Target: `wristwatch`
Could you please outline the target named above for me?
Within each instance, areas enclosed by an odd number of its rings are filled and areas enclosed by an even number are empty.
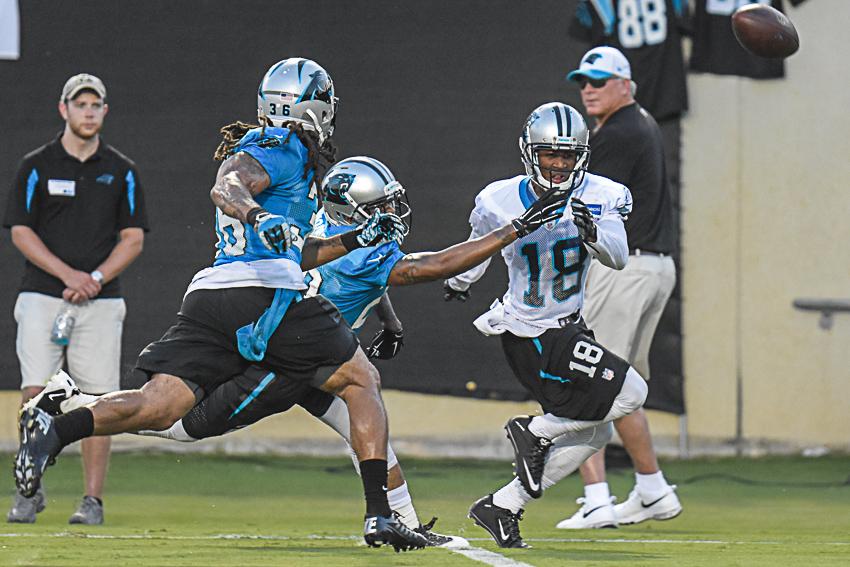
[[[90,275],[98,284],[102,284],[104,279],[103,273],[98,270],[95,270],[90,273]]]

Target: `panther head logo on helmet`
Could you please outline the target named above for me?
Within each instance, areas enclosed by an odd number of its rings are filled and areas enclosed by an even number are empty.
[[[342,160],[330,168],[323,179],[321,189],[325,213],[330,223],[336,225],[355,225],[364,222],[377,210],[396,213],[406,225],[405,236],[409,230],[411,211],[405,190],[385,164],[373,158],[364,156],[357,156]]]
[[[280,61],[271,66],[263,78],[258,90],[258,117],[260,121],[272,126],[280,126],[287,122],[299,123],[307,130],[316,132],[320,143],[333,134],[338,100],[335,96],[333,83],[328,73],[319,65],[312,60],[301,58],[289,58]]]

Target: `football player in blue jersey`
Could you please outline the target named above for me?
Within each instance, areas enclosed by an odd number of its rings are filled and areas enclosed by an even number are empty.
[[[343,257],[307,272],[305,279],[309,285],[304,297],[324,296],[336,305],[346,322],[357,332],[374,306],[386,297],[387,286],[406,285],[442,279],[477,265],[520,237],[561,216],[566,203],[564,195],[555,192],[539,200],[513,220],[483,236],[439,251],[404,254],[395,240],[358,249]],[[254,423],[267,416],[286,411],[297,403],[338,432],[347,442],[351,444],[350,409],[341,398],[303,382],[288,380],[261,361],[213,390],[183,418],[167,430],[141,433],[182,441],[193,441],[223,434]],[[348,234],[377,213],[396,214],[401,221],[403,236],[409,231],[410,208],[403,187],[383,163],[370,157],[356,157],[343,160],[329,169],[322,184],[324,210],[318,217],[315,230],[320,235],[330,237]],[[463,546],[466,540],[431,532],[434,522],[420,525],[404,476],[391,447],[387,445],[388,503],[403,524],[426,539],[429,546]],[[91,401],[91,397],[79,394],[68,377],[61,372],[44,392],[59,392],[54,398],[63,400],[61,406],[55,403],[48,407],[48,397],[41,396],[32,403],[53,412],[66,411]],[[355,449],[353,456],[356,467],[363,473],[360,456]],[[386,339],[380,335],[370,350],[381,351],[380,343]]]
[[[118,392],[55,418],[33,406],[22,412],[19,424],[21,444],[13,467],[19,492],[29,497],[36,492],[45,469],[65,446],[83,438],[149,429],[166,429],[188,412],[204,394],[244,371],[252,362],[261,361],[266,367],[294,382],[311,383],[342,398],[351,417],[351,444],[359,459],[366,500],[365,540],[372,546],[391,545],[397,550],[424,547],[426,540],[393,517],[387,501],[387,420],[380,393],[378,372],[367,359],[350,327],[344,324],[335,306],[321,296],[303,298],[304,283],[302,269],[311,269],[359,248],[403,239],[403,223],[395,214],[376,212],[352,232],[324,239],[310,236],[319,204],[316,182],[333,159],[334,149],[330,142],[338,103],[330,75],[314,61],[291,57],[274,64],[263,77],[258,92],[259,127],[247,130],[240,123],[230,127],[217,155],[222,161],[211,194],[216,210],[217,253],[213,266],[196,273],[187,291],[176,324],[139,354],[135,369],[149,379],[141,389]],[[237,142],[234,132],[243,134]]]

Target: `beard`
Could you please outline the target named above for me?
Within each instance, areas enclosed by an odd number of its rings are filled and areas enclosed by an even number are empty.
[[[82,128],[82,127],[69,122],[68,126],[73,134],[77,137],[86,141],[91,140],[97,136],[101,130],[101,126],[99,126],[94,129]]]

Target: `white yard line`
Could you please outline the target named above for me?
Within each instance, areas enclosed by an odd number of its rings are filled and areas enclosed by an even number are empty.
[[[346,541],[361,541],[363,537],[356,535],[310,535],[298,536],[247,534],[234,533],[230,534],[191,535],[185,536],[143,533],[139,534],[101,534],[65,531],[53,533],[0,533],[0,538],[30,537],[35,538],[66,538],[120,540],[257,540],[284,541],[315,540]],[[642,544],[739,545],[787,545],[788,542],[776,541],[757,541],[692,539],[636,539],[614,538],[597,539],[591,538],[523,538],[527,542],[549,543]],[[838,546],[850,546],[850,541],[820,542],[822,541],[802,542],[796,541],[793,545]],[[450,549],[461,554],[467,551],[481,551],[484,555],[488,554],[499,555],[482,549],[473,547],[465,549]],[[471,542],[488,542],[491,538],[466,538]],[[509,559],[510,563],[501,563],[498,565],[526,565]]]
[[[470,559],[496,567],[534,567],[529,564],[511,559],[500,554],[483,549],[474,547],[468,547],[470,548],[449,549],[449,551],[462,555]]]

